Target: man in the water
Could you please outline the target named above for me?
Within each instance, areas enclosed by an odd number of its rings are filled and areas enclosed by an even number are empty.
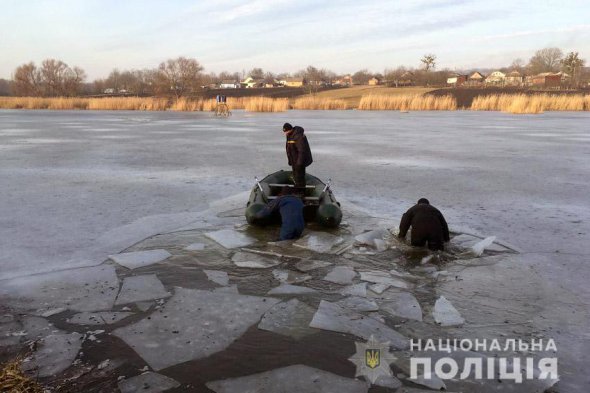
[[[304,229],[305,225],[303,214],[304,205],[300,197],[294,194],[296,188],[292,187],[284,186],[281,191],[280,195],[275,199],[270,202],[261,210],[255,214],[254,218],[259,219],[265,218],[270,216],[274,213],[278,211],[281,217],[281,227],[279,240],[296,239],[300,237]]]
[[[411,245],[421,247],[427,245],[430,250],[444,250],[444,243],[450,240],[449,232],[447,223],[441,212],[436,208],[430,205],[429,201],[425,198],[420,198],[418,203],[409,209],[402,217],[399,227],[399,238],[405,238],[408,230],[411,226]]]

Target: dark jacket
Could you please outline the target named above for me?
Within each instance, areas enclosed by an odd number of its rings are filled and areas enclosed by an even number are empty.
[[[437,208],[425,203],[421,203],[415,205],[408,210],[402,217],[399,228],[399,237],[405,237],[410,226],[412,227],[412,244],[415,241],[426,240],[433,242],[450,241],[448,225],[443,215]]]
[[[295,126],[292,132],[287,136],[286,143],[286,151],[288,159],[288,164],[291,166],[301,166],[308,167],[313,161],[312,156],[308,142],[302,127]]]
[[[304,205],[301,199],[294,195],[284,195],[278,197],[265,206],[262,210],[255,214],[255,218],[259,219],[267,217],[278,211],[281,217],[281,223],[280,240],[292,239],[299,238],[305,226],[303,211]]]

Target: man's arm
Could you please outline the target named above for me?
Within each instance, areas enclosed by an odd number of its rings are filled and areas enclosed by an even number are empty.
[[[406,213],[404,213],[400,222],[399,228],[399,232],[398,237],[402,238],[406,238],[405,237],[411,225],[412,220],[413,216],[413,212],[410,208]]]
[[[279,207],[280,197],[278,197],[270,202],[261,210],[254,215],[254,218],[259,219],[267,217],[273,214]]]
[[[439,219],[442,225],[443,231],[443,238],[445,242],[446,242],[450,241],[450,237],[448,225],[444,217],[440,211],[438,211],[438,213]]]

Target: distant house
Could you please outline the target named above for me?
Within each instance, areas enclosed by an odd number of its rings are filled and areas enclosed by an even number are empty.
[[[334,85],[343,86],[350,86],[353,84],[352,77],[351,75],[346,75],[334,81]]]
[[[240,87],[240,83],[236,81],[232,80],[222,80],[219,86],[219,88],[224,89],[233,89],[238,88]]]
[[[283,86],[290,87],[302,87],[305,83],[306,85],[306,80],[303,78],[285,78],[285,79],[280,81],[280,82]]]
[[[486,78],[484,75],[479,72],[476,71],[469,75],[465,84],[469,86],[481,86],[483,85]]]
[[[523,77],[518,71],[514,70],[506,75],[505,80],[505,85],[508,86],[522,86],[523,84]]]
[[[415,74],[411,71],[406,71],[398,78],[400,79],[396,81],[396,86],[413,86],[415,83]]]
[[[499,71],[495,71],[486,77],[485,82],[486,85],[500,86],[504,86],[505,82],[506,75],[503,72]]]
[[[529,82],[532,87],[543,88],[560,88],[562,84],[567,83],[569,75],[562,72],[556,73],[547,72],[535,75],[531,77]]]
[[[103,93],[106,94],[113,94],[115,93],[115,89],[113,88],[107,88],[103,90]]]
[[[454,87],[458,87],[464,84],[467,80],[468,76],[467,75],[455,74],[451,74],[447,79],[447,85]]]
[[[246,88],[255,88],[264,87],[264,80],[262,79],[255,79],[249,76],[249,77],[244,80],[245,81],[240,82],[241,85]]]
[[[369,78],[368,84],[372,86],[379,85],[381,82],[382,81],[378,78],[374,77],[370,79]]]

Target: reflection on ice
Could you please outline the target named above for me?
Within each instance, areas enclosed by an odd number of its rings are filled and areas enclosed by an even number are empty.
[[[217,393],[241,393],[245,392],[268,393],[274,393],[278,392],[285,393],[322,393],[326,392],[343,393],[366,393],[368,388],[365,382],[339,376],[328,372],[303,365],[294,365],[286,367],[248,376],[235,378],[219,381],[208,382],[207,387]]]

